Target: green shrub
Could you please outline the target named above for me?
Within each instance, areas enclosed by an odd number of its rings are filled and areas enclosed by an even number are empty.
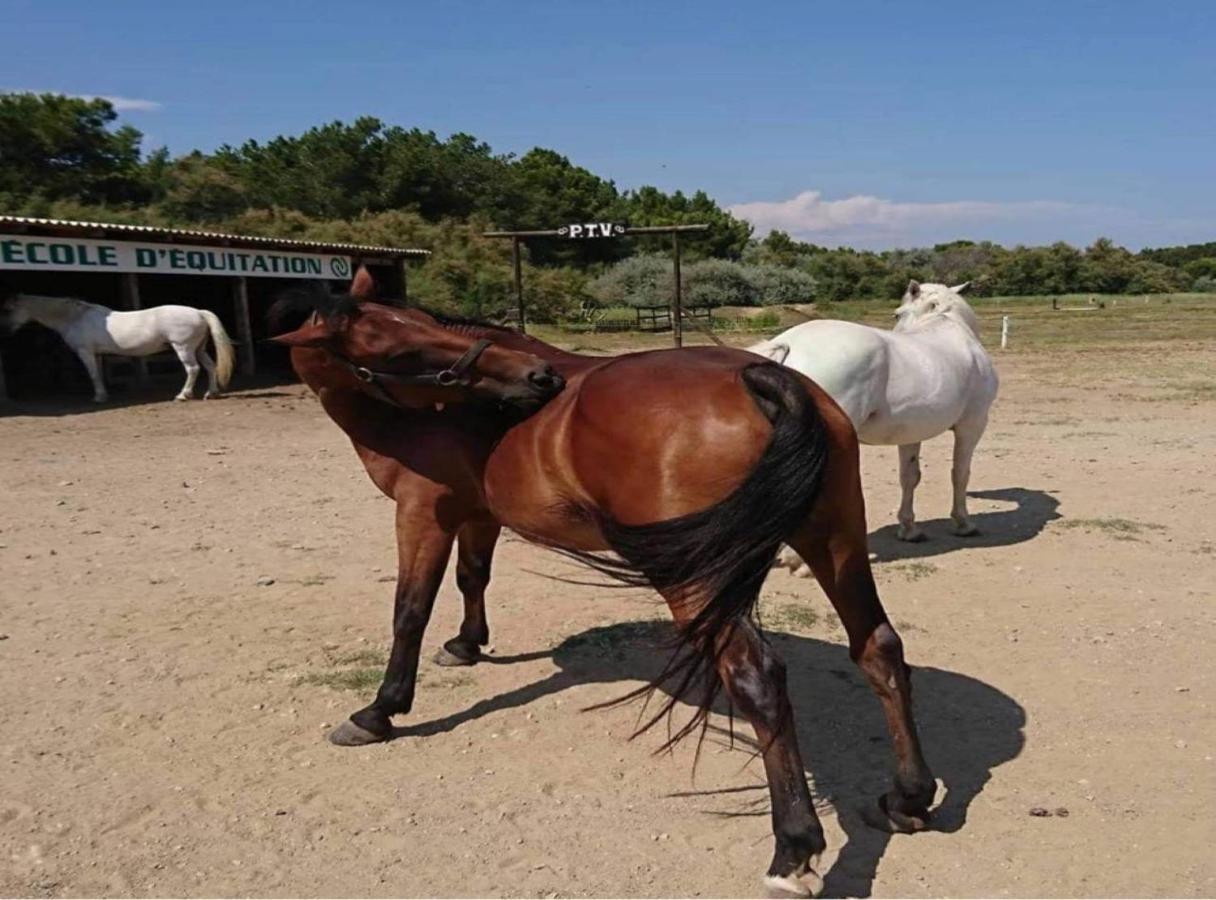
[[[671,302],[674,286],[673,266],[670,258],[655,253],[631,257],[612,266],[591,284],[589,290],[600,306],[613,307],[666,306]]]
[[[758,304],[762,306],[795,304],[812,302],[816,296],[816,283],[814,278],[806,272],[793,268],[762,264],[744,267],[744,274],[752,286]]]
[[[683,271],[683,299],[686,306],[755,306],[757,296],[755,288],[747,277],[744,267],[736,263],[718,259],[706,259],[685,267]]]

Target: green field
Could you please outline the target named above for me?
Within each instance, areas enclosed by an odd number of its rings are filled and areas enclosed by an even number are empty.
[[[1185,294],[1136,295],[1063,295],[1058,298],[1061,309],[1053,310],[1051,297],[995,297],[970,300],[980,319],[982,339],[990,347],[998,346],[1002,315],[1010,316],[1010,342],[1007,352],[1087,348],[1111,345],[1129,345],[1163,341],[1202,341],[1216,339],[1216,294]],[[576,333],[559,326],[536,325],[528,329],[542,339],[561,347],[589,353],[614,353],[622,350],[670,346],[671,334],[648,334],[631,331],[612,333]],[[886,329],[892,326],[895,301],[867,301],[821,303],[816,310],[819,317],[858,321]],[[752,343],[805,319],[792,311],[783,311],[780,326],[750,332],[720,331],[719,338],[737,346]],[[690,327],[686,332],[685,344],[706,344],[710,340]]]

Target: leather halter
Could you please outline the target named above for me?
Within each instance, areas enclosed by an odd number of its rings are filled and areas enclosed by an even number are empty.
[[[384,384],[433,387],[467,387],[471,382],[470,376],[479,357],[493,342],[484,338],[476,340],[457,361],[447,368],[438,372],[415,375],[368,369],[336,353],[332,354],[348,367],[354,377],[368,386],[377,398],[396,407],[407,408],[390,394]]]

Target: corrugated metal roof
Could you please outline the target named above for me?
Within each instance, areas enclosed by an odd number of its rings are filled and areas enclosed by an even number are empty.
[[[20,226],[24,229],[31,228],[78,235],[82,237],[97,237],[99,232],[166,240],[186,239],[229,246],[270,247],[356,255],[398,258],[428,256],[430,251],[420,249],[387,247],[232,234],[153,226],[37,218],[0,214],[0,229],[6,226]]]

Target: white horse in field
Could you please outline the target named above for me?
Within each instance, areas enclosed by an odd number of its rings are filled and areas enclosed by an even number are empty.
[[[186,370],[186,381],[175,400],[193,399],[200,362],[207,371],[209,383],[205,397],[218,396],[227,385],[233,368],[233,346],[218,317],[212,312],[179,305],[167,305],[132,311],[115,311],[106,307],[71,298],[17,294],[0,304],[0,324],[14,331],[32,320],[57,331],[81,360],[93,383],[95,402],[105,402],[108,398],[98,358],[99,354],[141,357],[150,355],[170,344]],[[205,351],[208,334],[215,343],[217,362]]]
[[[924,540],[926,534],[916,526],[912,497],[921,477],[919,459],[921,442],[953,429],[954,435],[952,518],[956,535],[967,536],[977,532],[967,513],[966,495],[973,453],[986,427],[990,407],[998,392],[998,378],[991,360],[979,340],[977,316],[960,294],[968,285],[919,284],[911,282],[895,315],[897,320],[893,332],[844,321],[820,320],[801,324],[748,349],[804,373],[827,391],[853,421],[861,443],[898,446],[902,499],[898,514],[898,538],[908,541]],[[786,547],[781,562],[798,569],[799,559]]]

